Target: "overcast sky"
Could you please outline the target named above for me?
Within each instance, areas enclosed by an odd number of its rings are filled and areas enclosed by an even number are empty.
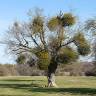
[[[91,17],[96,16],[96,0],[0,0],[0,42],[1,40],[4,36],[5,33],[6,35],[6,32],[9,26],[11,26],[12,22],[16,21],[14,20],[22,21],[26,21],[28,19],[27,14],[28,10],[30,9],[34,9],[36,7],[45,9],[44,10],[45,15],[51,16],[58,13],[61,10],[65,12],[69,12],[72,11],[75,15],[79,17],[80,20],[84,21]],[[7,54],[5,53],[5,49],[4,45],[1,45],[0,43],[0,63],[14,63],[14,59]]]

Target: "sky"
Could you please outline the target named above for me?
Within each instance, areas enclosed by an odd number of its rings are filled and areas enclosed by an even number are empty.
[[[15,21],[22,21],[20,22],[28,20],[28,18],[27,14],[29,10],[30,9],[34,10],[34,8],[39,7],[37,8],[42,8],[44,10],[44,14],[47,16],[51,16],[56,14],[62,10],[64,12],[70,12],[70,11],[74,13],[75,15],[79,17],[79,20],[84,21],[95,16],[96,16],[96,0],[0,0],[0,42],[4,37],[5,33],[6,35],[6,31],[7,31],[9,26],[11,26],[11,24]],[[14,57],[13,57],[6,53],[5,46],[5,45],[0,44],[0,63],[4,64],[7,63],[15,63],[14,61]]]

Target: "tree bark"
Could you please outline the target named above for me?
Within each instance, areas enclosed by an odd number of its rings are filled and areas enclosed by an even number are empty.
[[[47,76],[48,80],[48,87],[57,87],[57,86],[55,82],[55,74],[57,67],[58,64],[57,63],[55,60],[52,60],[52,61],[48,67],[48,72]]]

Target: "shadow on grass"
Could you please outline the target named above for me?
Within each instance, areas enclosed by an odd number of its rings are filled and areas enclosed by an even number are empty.
[[[11,87],[14,88],[17,87],[17,88],[20,87],[21,88],[22,87],[23,88],[25,86],[25,87],[30,87],[31,86],[31,87],[40,87],[42,83],[43,84],[45,82],[45,80],[16,80],[16,79],[6,79],[6,80],[0,80],[1,82],[3,82],[3,83],[0,83],[0,85],[1,87]],[[4,84],[5,83],[5,84]],[[29,84],[28,84],[29,83]]]
[[[96,89],[94,88],[95,89],[91,88],[44,88],[46,89],[40,88],[33,88],[35,89],[31,89],[30,91],[37,92],[42,92],[55,93],[53,92],[58,93],[58,92],[62,93],[67,92],[73,94],[80,94],[85,95],[83,94],[87,95],[88,95],[88,94],[92,96],[95,95],[96,95]]]
[[[21,80],[11,79],[6,79],[4,80],[0,80],[1,81],[9,81],[10,83],[10,81],[14,82],[18,82],[19,80],[19,82],[26,81],[24,82],[35,81],[40,81],[41,82],[45,80],[25,80],[19,79]]]
[[[96,94],[96,88],[46,88],[40,87],[42,86],[37,84],[31,83],[33,84],[0,84],[0,88],[11,88],[25,90],[32,92],[39,93],[37,92],[51,93],[59,93],[64,94],[66,92],[73,94],[79,94],[84,95],[88,95],[88,94],[92,96],[94,95],[95,96]]]
[[[30,89],[30,88],[34,88],[34,87],[41,87],[41,84],[39,83],[44,82],[44,80],[14,80],[14,79],[11,80],[12,79],[0,80],[0,81],[3,81],[3,83],[0,83],[0,88],[16,88],[16,89],[24,89],[24,88],[27,89],[28,88]],[[6,81],[8,82],[6,83]],[[29,84],[28,84],[29,81]],[[24,81],[24,82],[23,81]],[[23,83],[22,82],[23,82]],[[5,83],[5,84],[4,84]]]

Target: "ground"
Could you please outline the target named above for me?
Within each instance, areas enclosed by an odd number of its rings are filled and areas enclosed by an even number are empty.
[[[49,88],[45,87],[47,82],[47,78],[43,76],[35,76],[29,77],[31,76],[26,77],[28,76],[22,77],[12,77],[8,76],[10,77],[0,77],[0,96],[96,96],[96,77],[79,77],[57,76],[56,79],[56,83],[57,83],[59,87],[57,88]]]

